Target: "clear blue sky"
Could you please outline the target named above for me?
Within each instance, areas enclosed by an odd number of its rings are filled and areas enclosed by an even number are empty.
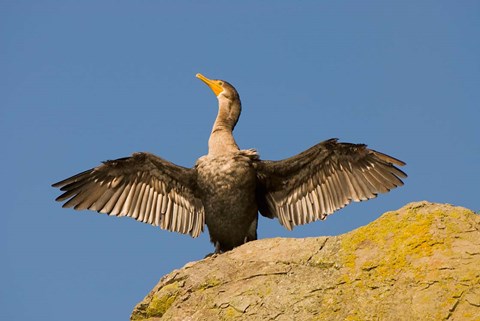
[[[216,1],[5,1],[0,1],[0,113],[2,222],[0,226],[1,276],[0,320],[127,320],[133,308],[165,274],[213,251],[206,232],[197,239],[165,231],[129,219],[63,209],[53,199],[59,194],[50,184],[110,159],[127,156],[136,151],[150,151],[180,165],[190,166],[207,151],[207,141],[218,106],[213,93],[194,76],[197,72],[231,82],[240,92],[244,112],[234,134],[242,148],[257,148],[264,159],[279,159],[291,156],[327,138],[338,137],[344,141],[363,143],[407,162],[405,186],[369,202],[353,204],[322,221],[287,232],[276,220],[260,219],[259,238],[337,235],[373,221],[382,213],[419,200],[450,203],[479,210],[480,152],[480,5],[478,1],[244,1],[240,4]]]

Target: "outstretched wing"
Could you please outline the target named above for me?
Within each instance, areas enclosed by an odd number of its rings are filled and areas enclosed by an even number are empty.
[[[140,221],[160,227],[164,229],[190,235],[196,238],[203,230],[205,218],[203,203],[194,195],[196,170],[178,166],[152,154],[146,153],[136,153],[129,157],[106,161],[97,167],[78,174],[52,185],[65,192],[55,200],[62,202],[66,201],[63,207],[72,207],[77,210],[89,209],[102,213],[118,216],[128,216]]]
[[[335,138],[320,143],[297,155],[281,161],[261,161],[256,164],[259,183],[258,195],[260,214],[271,218],[278,217],[280,223],[290,230],[295,226],[304,224],[317,220],[324,220],[328,215],[354,201],[361,201],[370,199],[404,184],[401,179],[408,176],[394,165],[403,166],[404,162],[379,152],[369,149],[362,144],[339,143]]]

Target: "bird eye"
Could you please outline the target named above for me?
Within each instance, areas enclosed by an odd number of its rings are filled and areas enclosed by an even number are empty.
[[[217,83],[221,86],[223,86],[223,82],[221,81],[220,81]]]

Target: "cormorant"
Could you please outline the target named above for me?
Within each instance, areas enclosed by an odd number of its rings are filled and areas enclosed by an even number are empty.
[[[295,226],[325,219],[328,215],[354,201],[368,200],[403,184],[401,178],[408,176],[396,166],[404,166],[404,162],[382,153],[369,149],[363,144],[342,143],[335,139],[326,140],[293,157],[278,161],[262,161],[254,149],[241,150],[236,143],[232,133],[241,113],[241,101],[235,88],[226,81],[209,79],[198,73],[198,78],[205,82],[217,96],[219,109],[208,143],[208,154],[198,159],[193,168],[181,167],[150,153],[140,152],[128,157],[105,161],[103,164],[51,185],[65,192],[55,200],[65,202],[62,207],[72,207],[77,210],[87,209],[116,216],[128,216],[167,230],[198,236],[206,223],[216,253],[221,253],[257,238],[258,211],[267,218],[277,218],[282,225],[290,230]]]

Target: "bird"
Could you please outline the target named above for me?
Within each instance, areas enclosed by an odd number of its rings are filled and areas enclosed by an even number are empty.
[[[63,202],[63,207],[78,210],[90,210],[115,216],[126,216],[167,230],[190,235],[195,238],[202,233],[206,224],[216,255],[257,239],[257,226],[259,215],[276,220],[290,231],[296,226],[327,218],[331,214],[352,202],[364,201],[403,185],[402,179],[408,175],[399,168],[407,163],[388,155],[371,149],[367,145],[341,142],[336,138],[326,140],[292,157],[276,161],[262,160],[255,149],[240,149],[233,136],[233,131],[239,119],[242,107],[238,91],[227,81],[208,78],[199,73],[195,76],[203,81],[214,93],[218,101],[218,113],[214,122],[208,142],[208,153],[198,159],[192,168],[182,167],[153,154],[145,152],[137,152],[128,157],[105,161],[100,165],[53,184],[63,192],[55,201]]]

